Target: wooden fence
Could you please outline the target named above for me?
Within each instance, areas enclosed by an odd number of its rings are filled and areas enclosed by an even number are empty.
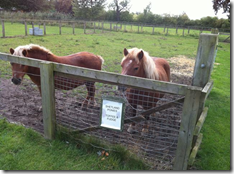
[[[24,27],[24,31],[23,31],[25,36],[27,36],[29,27],[30,26],[32,27],[32,31],[34,31],[34,27],[37,25],[42,28],[43,32],[44,35],[48,35],[47,31],[47,27],[52,24],[52,25],[56,25],[58,27],[58,31],[57,32],[52,34],[57,34],[61,35],[63,31],[63,27],[71,27],[70,34],[74,34],[76,33],[75,29],[77,28],[82,29],[84,34],[88,34],[97,33],[97,29],[99,32],[110,31],[115,31],[130,32],[141,33],[146,32],[152,34],[156,34],[158,33],[166,35],[173,34],[185,36],[186,35],[196,34],[198,35],[201,33],[206,32],[210,32],[211,28],[204,28],[192,27],[174,26],[148,25],[138,24],[120,23],[114,22],[92,21],[70,21],[42,20],[24,20],[26,19],[18,20],[14,20],[12,19],[11,21],[2,19],[1,21],[2,29],[2,37],[9,37],[6,33],[5,22],[8,22],[7,21],[12,23],[16,22],[20,23],[25,26]],[[180,33],[178,32],[180,29]]]
[[[94,70],[50,62],[37,60],[32,58],[16,57],[8,54],[0,53],[0,59],[6,61],[41,68],[41,78],[42,102],[44,133],[46,139],[53,139],[56,133],[55,124],[55,101],[54,76],[59,75],[70,78],[77,78],[91,81],[100,82],[117,85],[124,85],[150,91],[157,91],[172,94],[185,95],[184,101],[181,121],[176,152],[173,168],[173,170],[187,170],[188,165],[192,165],[202,140],[202,135],[200,131],[207,115],[208,108],[204,107],[205,101],[211,90],[213,85],[213,81],[210,81],[210,76],[215,58],[215,53],[217,48],[218,34],[200,34],[199,43],[197,51],[196,63],[195,65],[192,86],[159,81],[134,77],[128,76],[123,76],[119,74]]]

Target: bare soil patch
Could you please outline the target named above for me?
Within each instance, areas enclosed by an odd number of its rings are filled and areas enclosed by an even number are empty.
[[[10,75],[8,79],[4,78],[0,78],[0,115],[6,118],[11,122],[17,123],[33,129],[43,134],[42,110],[41,97],[36,86],[29,80],[25,79],[20,86],[12,85]],[[80,108],[83,98],[79,96],[74,96],[72,92],[65,92],[56,90],[56,116],[59,122],[64,123],[75,128],[86,127],[92,124],[98,124],[99,120],[99,117],[92,117],[94,114],[98,115],[100,111],[100,106],[87,111],[80,110]],[[126,130],[121,137],[118,132],[110,134],[110,131],[105,131],[105,135],[101,130],[97,130],[95,133],[105,138],[105,140],[111,141],[115,138],[119,138],[120,143],[126,144],[136,152],[140,150],[139,146],[135,146],[136,142],[141,144],[140,148],[146,149],[152,146],[153,148],[156,142],[163,143],[167,138],[171,138],[170,142],[166,142],[161,146],[170,147],[162,151],[168,155],[162,157],[164,158],[170,158],[176,147],[176,140],[172,138],[178,133],[173,133],[174,126],[170,128],[173,130],[166,130],[165,135],[162,133],[158,133],[161,125],[164,124],[162,113],[159,113],[156,119],[151,123],[152,127],[155,127],[154,134],[158,138],[149,138],[145,144],[145,140],[135,135],[129,135]],[[187,85],[191,85],[194,64],[194,60],[181,56],[179,57],[175,57],[168,59],[171,66],[171,81],[174,83],[178,83]],[[179,119],[178,113],[174,118],[175,109],[164,111],[165,115],[170,115],[165,122],[168,124],[172,124],[178,127],[179,125],[178,117]],[[152,148],[150,150],[146,150],[145,155],[155,153],[156,156],[158,148],[155,152]],[[163,97],[169,101],[173,100],[168,94]],[[101,89],[97,89],[96,94],[101,91]],[[89,123],[87,122],[89,118],[93,118]],[[79,122],[81,124],[76,125],[75,121]],[[77,117],[77,115],[83,115],[83,117]],[[69,118],[76,118],[78,119],[74,120]],[[124,126],[125,131],[128,126]],[[171,133],[171,137],[167,136]],[[156,168],[160,168],[159,166],[155,166]],[[171,142],[171,145],[167,144]],[[113,92],[109,94],[113,94]],[[132,144],[128,142],[132,142]]]

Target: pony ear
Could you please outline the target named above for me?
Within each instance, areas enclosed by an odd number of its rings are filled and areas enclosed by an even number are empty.
[[[10,48],[10,52],[13,56],[14,52],[14,49]]]
[[[124,56],[127,56],[128,55],[128,51],[125,47],[124,49]]]
[[[140,61],[143,57],[144,55],[144,52],[141,50],[138,54],[137,56]]]
[[[22,52],[22,53],[26,58],[27,54],[27,50],[24,49]]]

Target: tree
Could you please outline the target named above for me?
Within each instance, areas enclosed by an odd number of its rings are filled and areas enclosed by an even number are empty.
[[[55,3],[55,7],[56,11],[63,13],[72,13],[72,3],[71,1],[73,0],[56,0]]]
[[[12,1],[6,0],[1,0],[0,3],[0,7],[6,9],[7,10],[11,9],[16,6],[15,1],[13,0]]]
[[[116,20],[119,21],[120,21],[120,16],[121,12],[128,11],[129,11],[130,7],[130,0],[121,0],[123,1],[119,0],[113,0],[113,3],[112,3],[108,6],[114,9],[113,10],[116,12]]]
[[[213,0],[213,8],[215,12],[216,15],[221,8],[223,9],[223,13],[228,13],[228,15],[227,15],[230,22],[230,18],[231,6],[230,0]]]
[[[13,0],[9,1],[5,0],[1,0],[0,3],[0,7],[7,9],[7,10],[15,8],[17,10],[21,10],[27,12],[34,11],[32,12],[41,11],[45,11],[49,9],[49,4],[47,0]]]
[[[151,10],[151,1],[146,7],[144,10],[144,15],[151,14],[152,13]]]
[[[106,0],[73,0],[72,4],[73,8],[74,16],[78,17],[82,19],[89,19],[93,20],[94,19],[98,19],[103,10],[104,9]]]
[[[181,26],[185,26],[186,23],[190,21],[190,20],[186,13],[184,12],[180,15],[179,16],[177,19],[177,25]]]

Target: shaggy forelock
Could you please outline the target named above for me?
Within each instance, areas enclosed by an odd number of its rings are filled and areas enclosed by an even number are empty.
[[[140,51],[143,51],[144,54],[143,61],[144,64],[143,65],[146,75],[146,77],[152,79],[157,79],[155,80],[159,79],[159,77],[158,73],[156,69],[156,66],[153,60],[149,55],[150,54],[142,49],[134,48],[130,49],[128,49],[128,55],[123,58],[121,63],[122,65],[123,61],[129,58],[135,59],[135,60],[138,64],[139,62],[138,56],[137,56]]]

